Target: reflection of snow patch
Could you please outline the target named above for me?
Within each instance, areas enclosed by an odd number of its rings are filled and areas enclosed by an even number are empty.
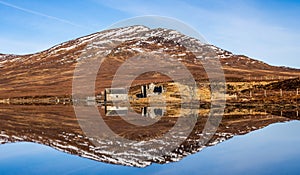
[[[177,55],[180,57],[185,56],[186,56],[186,53],[182,53]]]
[[[131,48],[132,51],[141,52],[145,51],[141,48]]]

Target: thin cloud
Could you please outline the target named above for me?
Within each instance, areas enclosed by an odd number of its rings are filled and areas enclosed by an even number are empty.
[[[3,1],[0,1],[0,5],[1,4],[5,6],[19,10],[27,13],[35,15],[46,18],[53,20],[55,20],[59,22],[71,25],[77,27],[87,29],[91,29],[86,27],[72,22],[61,18],[56,17],[42,13],[28,9],[17,6],[13,4],[8,3]]]

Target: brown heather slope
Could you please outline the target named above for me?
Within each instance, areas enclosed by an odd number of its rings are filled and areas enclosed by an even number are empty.
[[[100,93],[105,88],[110,86],[113,77],[117,69],[125,60],[142,52],[151,52],[159,49],[173,58],[181,61],[191,72],[197,81],[207,80],[207,76],[200,61],[179,42],[181,41],[199,43],[204,48],[209,48],[215,51],[219,56],[225,75],[227,82],[234,81],[245,81],[257,79],[278,78],[285,78],[298,77],[300,74],[300,70],[282,67],[271,66],[262,62],[249,58],[245,56],[235,55],[229,52],[210,45],[204,45],[195,39],[191,38],[172,30],[162,29],[150,29],[143,26],[130,26],[132,27],[121,28],[104,31],[80,38],[60,44],[49,49],[38,53],[27,55],[0,55],[0,99],[19,97],[42,97],[47,96],[70,97],[72,93],[72,80],[75,67],[81,57],[86,51],[92,41],[103,42],[102,46],[109,46],[112,40],[116,40],[121,41],[121,44],[111,50],[107,50],[108,54],[98,73],[96,84],[96,93]],[[169,78],[155,72],[151,72],[137,78],[132,85],[143,84],[153,82],[162,82],[169,81]],[[180,77],[175,70],[174,75]],[[169,66],[173,70],[171,62]]]

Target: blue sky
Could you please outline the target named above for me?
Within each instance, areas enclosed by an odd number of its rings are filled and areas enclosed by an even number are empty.
[[[238,54],[243,54],[266,62],[273,65],[280,65],[300,68],[300,63],[299,59],[300,51],[300,1],[282,0],[229,0],[225,1],[221,0],[202,0],[196,1],[188,0],[184,1],[172,0],[156,0],[146,1],[130,0],[126,1],[116,0],[47,0],[42,1],[38,0],[0,0],[0,53],[10,53],[19,54],[32,53],[46,49],[56,44],[102,30],[114,23],[127,18],[144,15],[160,15],[179,19],[198,30],[205,38],[210,43]]]

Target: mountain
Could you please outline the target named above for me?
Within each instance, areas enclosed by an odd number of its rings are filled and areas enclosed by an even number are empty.
[[[98,51],[106,53],[106,57],[102,64],[97,76],[96,87],[96,93],[100,93],[105,88],[110,86],[115,73],[125,60],[137,54],[151,52],[159,50],[182,62],[190,71],[198,82],[207,79],[207,76],[200,60],[204,58],[197,58],[188,48],[193,48],[195,52],[200,52],[206,49],[211,49],[218,55],[224,71],[227,82],[238,81],[282,79],[286,79],[300,76],[300,70],[283,67],[275,67],[254,59],[241,55],[237,55],[212,45],[206,45],[200,41],[182,34],[174,30],[158,28],[156,29],[151,29],[144,26],[132,26],[107,30],[62,43],[42,52],[26,55],[0,54],[0,99],[19,97],[70,97],[72,93],[72,81],[74,72],[76,65],[83,60],[97,59],[87,53],[96,48],[92,46],[97,46]],[[132,85],[145,83],[170,81],[170,79],[164,75],[152,73],[148,73],[137,78]],[[111,48],[113,42],[120,43],[115,47]],[[174,71],[174,75],[180,77],[180,74]],[[169,67],[172,69],[172,62]]]
[[[154,124],[144,127],[133,125],[118,116],[107,116],[105,110],[105,106],[86,105],[78,106],[86,109],[83,116],[92,118],[79,118],[74,108],[77,104],[69,105],[47,105],[60,102],[67,103],[71,101],[73,78],[88,78],[95,63],[104,56],[96,77],[96,94],[100,93],[106,88],[111,86],[113,78],[118,70],[126,61],[139,55],[145,55],[151,53],[148,61],[153,62],[151,56],[159,56],[158,61],[153,63],[159,65],[164,61],[164,66],[175,79],[180,80],[184,77],[178,68],[176,62],[180,62],[188,69],[199,84],[207,84],[200,87],[200,91],[205,91],[209,94],[203,87],[207,85],[208,76],[204,64],[208,62],[213,66],[220,62],[224,71],[229,95],[240,93],[244,97],[236,99],[243,101],[249,94],[251,88],[257,86],[277,90],[283,86],[289,85],[290,89],[295,90],[300,85],[295,78],[299,76],[300,70],[283,67],[276,67],[242,55],[237,55],[212,45],[207,45],[196,39],[184,35],[174,30],[158,28],[152,29],[142,26],[132,26],[122,28],[112,29],[96,33],[60,44],[39,53],[24,55],[0,54],[0,103],[5,103],[0,105],[0,144],[16,142],[32,142],[47,145],[61,151],[99,161],[130,166],[144,167],[153,163],[165,163],[177,161],[208,146],[212,146],[238,135],[246,134],[250,132],[278,122],[286,122],[298,118],[298,111],[286,111],[294,108],[290,106],[279,107],[275,105],[265,106],[265,100],[259,105],[252,103],[248,105],[234,103],[235,107],[226,106],[224,116],[212,113],[213,119],[207,118],[210,112],[218,111],[213,109],[209,110],[210,105],[202,104],[201,108],[185,109],[169,103],[166,107],[167,114]],[[163,146],[172,145],[173,138],[161,143],[160,137],[174,127],[174,123],[180,118],[185,121],[191,117],[197,120],[193,130],[184,142],[180,144],[167,155],[161,155],[160,149],[148,149],[153,147],[146,141],[153,140]],[[95,124],[100,118],[92,113],[91,108],[97,108],[104,121],[117,135],[130,140],[139,141],[135,144],[120,142],[109,137],[100,139],[89,137],[82,127],[82,122]],[[172,92],[172,86],[170,77],[153,71],[144,73],[137,77],[132,83],[133,90],[140,91],[140,85],[154,82],[169,85],[166,88],[174,100],[178,94]],[[130,67],[128,74],[121,74],[121,79],[125,79],[129,76],[148,66],[146,63]],[[90,67],[82,70],[87,76],[74,75],[76,68],[85,63]],[[216,132],[203,132],[206,124],[210,127],[215,125],[222,118]],[[184,130],[191,126],[187,121],[179,126]],[[141,112],[145,106],[140,104],[131,107],[137,108]],[[212,68],[213,78],[218,78],[219,74]],[[88,127],[92,129],[99,127],[101,129],[106,126],[95,125],[98,127]],[[198,113],[200,117],[195,118],[194,113]],[[253,98],[257,98],[257,94],[253,92]],[[211,138],[205,136],[212,133]],[[210,59],[218,55],[217,59]],[[79,87],[87,86],[83,83]],[[265,98],[263,90],[261,95]],[[180,137],[182,132],[178,132]],[[206,143],[202,141],[208,139]]]

